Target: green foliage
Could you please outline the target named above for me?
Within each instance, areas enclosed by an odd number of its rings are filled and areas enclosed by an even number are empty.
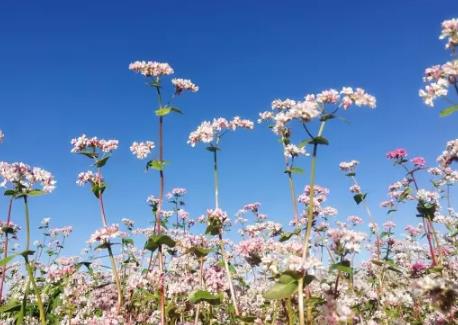
[[[446,117],[458,111],[458,104],[457,104],[444,109],[440,112],[440,117]]]
[[[170,236],[163,234],[159,235],[154,235],[150,236],[145,244],[144,248],[152,252],[153,252],[158,249],[161,245],[165,245],[171,248],[175,247],[176,243],[175,242]]]
[[[207,291],[203,290],[197,290],[196,292],[192,293],[189,297],[189,301],[190,301],[195,304],[202,302],[206,302],[212,305],[217,305],[221,304],[223,298],[219,295],[215,295]]]

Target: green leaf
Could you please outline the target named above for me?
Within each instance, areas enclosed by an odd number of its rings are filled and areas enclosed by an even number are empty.
[[[207,256],[212,250],[213,249],[203,247],[201,246],[193,246],[187,251],[190,253],[194,255],[199,258]]]
[[[153,252],[157,249],[162,245],[165,245],[169,247],[175,247],[176,243],[175,242],[170,236],[163,234],[159,235],[154,235],[150,236],[145,244],[144,248]]]
[[[159,171],[163,171],[168,163],[167,161],[156,160],[152,160],[147,163],[146,168],[147,170],[151,168]]]
[[[298,283],[293,277],[289,277],[286,275],[282,275],[280,279],[284,282],[277,282],[264,293],[264,297],[269,300],[274,300],[285,299],[290,297],[297,291]],[[290,282],[287,282],[289,278]]]
[[[354,198],[354,200],[358,205],[366,198],[367,194],[368,193],[357,193],[359,194],[355,194],[353,198]]]
[[[388,214],[398,211],[395,209],[391,209],[387,211],[387,215]]]
[[[21,306],[21,302],[17,300],[11,300],[0,306],[0,314],[2,314],[8,312],[16,311],[20,310]]]
[[[161,107],[155,111],[156,116],[160,116],[159,117],[168,115],[169,114],[172,112],[172,107],[166,106],[162,106],[164,107]]]
[[[446,117],[458,111],[458,105],[455,105],[451,106],[442,110],[440,113],[440,117]]]
[[[41,190],[35,189],[33,190],[32,190],[28,192],[27,191],[27,195],[32,197],[36,196],[40,196],[45,194],[47,193]]]
[[[254,323],[254,321],[259,317],[253,316],[237,316],[236,318],[243,322],[248,323]]]
[[[97,198],[99,198],[100,194],[101,194],[105,191],[106,187],[105,183],[94,183],[92,186],[92,191]]]
[[[326,121],[331,119],[335,119],[333,118],[337,117],[333,114],[325,114],[321,116],[320,121]]]
[[[293,232],[281,232],[281,234],[279,240],[280,242],[284,242],[288,240],[294,235],[299,235],[301,231],[301,229],[300,228],[296,228]]]
[[[25,250],[15,255],[20,255],[27,259],[28,256],[34,255],[35,251],[31,250]]]
[[[314,144],[329,145],[329,141],[325,138],[321,136],[317,136],[310,140],[309,141],[310,144]]]
[[[352,173],[347,173],[346,176],[351,177],[357,176],[356,175],[356,173],[354,172],[350,172]]]
[[[16,191],[12,190],[6,190],[4,193],[5,196],[14,196],[18,193]]]
[[[99,168],[103,167],[107,162],[110,157],[111,156],[107,156],[103,158],[99,160],[98,159],[95,163],[95,166]]]
[[[183,114],[183,112],[177,107],[171,107],[171,111],[179,114]]]
[[[303,169],[299,167],[290,167],[292,168],[288,168],[285,172],[285,173],[300,174],[304,173],[304,169]]]
[[[208,222],[207,227],[205,231],[205,234],[210,234],[214,236],[219,234],[222,228],[222,222],[216,219],[211,219],[209,223]]]
[[[4,266],[11,262],[14,258],[18,256],[20,254],[14,254],[2,259],[1,261],[0,259],[0,266]]]
[[[353,270],[348,261],[344,261],[337,263],[333,264],[330,266],[330,270],[337,270],[348,274],[351,275],[353,274]]]
[[[134,245],[134,240],[131,238],[122,238],[122,245]]]
[[[212,305],[219,305],[221,302],[221,296],[217,295],[215,295],[207,291],[203,290],[197,290],[197,291],[193,293],[189,296],[189,300],[193,303],[196,304],[202,302],[206,302]]]
[[[237,272],[234,266],[229,263],[228,264],[229,271],[233,274],[236,274]],[[225,268],[225,264],[223,260],[221,260],[216,264],[220,267],[224,269]]]
[[[92,159],[97,158],[97,153],[93,151],[82,151],[77,153],[88,157]]]

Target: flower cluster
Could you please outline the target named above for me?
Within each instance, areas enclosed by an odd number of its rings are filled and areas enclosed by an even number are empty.
[[[426,69],[424,74],[423,81],[427,84],[424,89],[419,90],[419,95],[423,100],[426,105],[433,107],[436,99],[447,96],[449,86],[456,85],[458,76],[458,60],[448,62],[442,65],[435,65]]]
[[[221,136],[223,135],[224,131],[229,130],[235,131],[238,128],[254,129],[254,124],[251,120],[243,119],[237,116],[230,121],[224,118],[216,118],[211,121],[205,121],[201,123],[195,131],[191,132],[188,138],[188,142],[193,148],[198,142],[209,143],[214,141],[218,141]]]
[[[360,162],[356,160],[352,160],[348,162],[341,162],[339,165],[340,170],[341,170],[348,173],[353,172],[354,172],[356,168],[359,163]]]
[[[39,167],[32,167],[21,162],[10,163],[0,162],[0,177],[2,178],[0,182],[0,187],[6,187],[9,183],[15,191],[22,193],[27,193],[35,189],[36,186],[41,186],[41,191],[50,193],[56,188],[56,181],[51,173]]]
[[[458,18],[453,18],[455,19],[446,20],[442,22],[442,28],[441,33],[439,37],[439,39],[446,39],[447,37],[447,41],[446,48],[454,50],[457,45],[458,47]]]
[[[147,77],[159,77],[165,75],[170,75],[174,73],[174,71],[171,66],[167,63],[163,63],[154,61],[136,61],[129,64],[129,70],[139,73]]]
[[[456,140],[452,140],[448,141],[445,149],[442,153],[437,159],[437,161],[442,168],[446,168],[447,167],[454,161],[458,161],[458,139],[454,139]]]
[[[131,146],[130,147],[130,151],[139,159],[144,159],[149,155],[151,151],[154,147],[154,143],[151,141],[147,141],[143,142],[133,142]]]
[[[288,158],[298,157],[298,156],[306,154],[305,147],[299,147],[293,144],[289,144],[284,147],[284,156]]]
[[[199,87],[192,82],[192,81],[188,79],[175,78],[171,81],[174,86],[175,86],[175,90],[176,94],[179,94],[185,91],[197,92],[199,89]]]
[[[406,150],[402,148],[398,148],[387,153],[386,156],[388,159],[401,161],[407,157],[407,152]]]
[[[119,225],[115,224],[107,226],[106,226],[97,230],[91,235],[89,240],[88,241],[89,244],[93,244],[98,243],[102,244],[109,243],[111,239],[121,238],[126,236],[126,234],[119,229]]]
[[[79,173],[76,183],[80,186],[82,186],[86,184],[86,183],[90,183],[92,185],[96,184],[99,185],[104,183],[104,181],[103,176],[98,173],[94,173],[91,171],[85,171],[87,172],[83,172]]]
[[[85,153],[89,154],[93,153],[95,154],[97,149],[105,153],[110,153],[118,148],[119,141],[113,139],[111,140],[99,139],[96,137],[89,138],[84,134],[79,137],[71,140],[72,147],[71,152],[76,153]]]

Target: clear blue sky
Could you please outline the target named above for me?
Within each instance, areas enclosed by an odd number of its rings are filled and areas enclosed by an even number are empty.
[[[93,230],[100,227],[97,203],[88,188],[79,188],[75,183],[76,175],[87,168],[86,158],[70,154],[70,139],[83,133],[104,138],[118,138],[121,145],[106,168],[105,175],[109,184],[106,199],[109,220],[114,223],[125,217],[135,218],[141,226],[147,222],[150,212],[144,202],[147,195],[157,193],[157,175],[144,173],[144,164],[130,154],[128,147],[133,140],[156,139],[155,98],[140,76],[128,71],[128,64],[135,60],[154,60],[170,62],[178,76],[190,78],[200,86],[198,94],[183,96],[178,104],[185,112],[184,116],[174,116],[166,121],[166,159],[172,162],[166,172],[168,189],[179,186],[188,188],[188,209],[194,217],[212,206],[212,192],[210,154],[201,147],[193,149],[186,145],[187,135],[203,120],[218,116],[235,116],[256,119],[258,112],[268,109],[273,98],[301,98],[306,93],[332,87],[362,86],[378,98],[376,111],[353,109],[345,114],[351,126],[334,120],[325,133],[332,145],[320,151],[317,183],[331,188],[330,202],[341,211],[340,219],[352,214],[365,215],[354,204],[347,190],[349,185],[336,166],[342,160],[360,160],[360,181],[369,194],[368,199],[382,221],[384,216],[377,204],[384,199],[387,185],[401,176],[384,157],[387,150],[404,146],[412,155],[423,155],[431,163],[440,152],[448,139],[456,138],[457,116],[441,120],[437,111],[424,106],[417,94],[424,68],[449,59],[442,42],[438,40],[441,20],[458,16],[458,4],[454,1],[413,0],[359,1],[32,1],[5,0],[0,2],[0,128],[6,133],[6,142],[0,146],[0,160],[22,161],[53,171],[58,181],[58,188],[52,195],[32,200],[31,209],[35,226],[43,216],[50,216],[57,226],[72,224],[74,229],[68,253],[77,253]],[[264,125],[254,131],[229,134],[224,140],[221,158],[221,184],[222,206],[232,214],[246,202],[259,201],[263,203],[263,211],[276,220],[288,223],[291,213],[287,185],[283,170],[282,153],[274,136]],[[412,212],[395,216],[399,225],[418,222]],[[15,208],[14,221],[23,222],[22,209]],[[308,177],[302,176],[298,182],[301,189]],[[6,200],[1,199],[0,210],[6,211]],[[300,163],[307,169],[310,160],[304,159]]]

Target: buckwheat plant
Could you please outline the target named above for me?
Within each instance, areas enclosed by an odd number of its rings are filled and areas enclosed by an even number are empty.
[[[194,147],[200,142],[207,145],[206,149],[212,153],[213,157],[214,194],[214,209],[209,209],[205,218],[207,225],[206,234],[214,235],[218,235],[221,253],[227,277],[232,303],[236,316],[239,316],[239,311],[231,273],[228,258],[226,254],[223,238],[224,226],[230,222],[227,213],[220,209],[219,198],[218,154],[220,150],[220,141],[225,134],[230,131],[234,131],[239,128],[250,129],[254,129],[254,124],[252,121],[235,116],[231,121],[221,117],[213,119],[212,121],[205,121],[200,124],[195,131],[191,132],[188,139],[188,144]]]
[[[1,264],[5,265],[2,272],[6,274],[6,264],[19,254],[24,258],[25,266],[28,276],[27,282],[25,286],[24,297],[24,303],[21,307],[21,317],[24,317],[27,300],[27,296],[31,285],[35,295],[39,313],[39,318],[42,325],[47,324],[45,311],[40,288],[37,283],[34,274],[36,265],[30,261],[30,256],[33,256],[35,252],[31,250],[30,235],[31,237],[30,226],[29,197],[38,196],[52,192],[55,188],[56,181],[51,173],[38,167],[32,167],[21,162],[10,163],[0,162],[0,176],[2,180],[0,185],[6,189],[3,195],[11,197],[10,201],[6,225],[3,229],[6,235],[4,247],[4,258]],[[17,229],[10,223],[11,215],[11,205],[13,199],[21,199],[24,201],[25,223],[26,235],[25,250],[14,255],[7,256],[8,247],[7,240],[8,233],[15,235]],[[2,282],[1,286],[3,287],[4,275],[2,275]]]
[[[310,243],[310,239],[314,217],[314,202],[315,188],[316,162],[318,145],[328,145],[328,140],[322,136],[326,123],[335,117],[340,108],[347,110],[353,105],[360,106],[366,106],[370,108],[375,108],[376,103],[376,99],[360,88],[354,90],[350,87],[343,87],[340,92],[334,89],[325,90],[317,94],[309,94],[304,97],[304,100],[297,101],[289,99],[283,101],[279,100],[275,100],[272,104],[272,111],[267,111],[260,114],[260,121],[270,121],[272,130],[275,134],[279,136],[284,147],[285,152],[285,156],[292,156],[304,152],[303,148],[307,145],[311,145],[311,161],[309,187],[309,202],[307,212],[306,223],[302,254],[302,262],[306,263]],[[291,144],[291,130],[290,126],[292,122],[296,122],[303,127],[309,139],[304,140],[295,146]],[[304,289],[304,279],[301,275],[297,282],[298,288],[299,322],[301,325],[305,324],[304,313],[303,295]],[[313,120],[320,120],[319,128],[316,135],[313,135],[309,126]],[[291,184],[291,169],[287,167],[287,173],[290,179],[290,186],[291,196],[294,197],[294,191]],[[309,307],[307,315],[308,321],[311,322],[312,317]],[[328,107],[334,107],[331,111]]]
[[[419,89],[419,95],[427,106],[434,107],[435,101],[441,98],[448,102],[451,106],[444,109],[440,112],[440,116],[445,117],[457,111],[458,111],[458,106],[456,98],[450,98],[449,88],[452,88],[458,95],[458,61],[456,49],[458,46],[458,18],[442,21],[442,30],[439,39],[446,39],[447,41],[445,48],[451,51],[452,58],[444,64],[439,65],[435,65],[426,69],[424,75],[423,80],[426,85],[424,89]]]
[[[106,165],[111,156],[112,152],[118,148],[119,140],[110,139],[112,140],[99,139],[95,137],[90,138],[83,134],[79,137],[71,140],[72,147],[71,152],[85,156],[93,162],[94,171],[91,170],[79,173],[76,183],[80,186],[90,185],[92,192],[98,200],[101,219],[103,227],[92,234],[88,242],[91,244],[98,244],[96,248],[100,249],[105,248],[108,252],[112,270],[117,290],[118,309],[121,309],[123,305],[123,292],[120,277],[112,249],[112,239],[122,236],[117,225],[109,225],[104,205],[103,194],[106,189],[106,184],[102,172],[103,167]]]
[[[135,61],[129,65],[129,70],[139,73],[148,79],[148,85],[155,89],[157,95],[158,107],[155,111],[155,114],[158,118],[158,129],[159,155],[158,159],[148,161],[146,168],[151,168],[159,172],[159,200],[157,206],[157,210],[155,213],[155,228],[156,226],[155,237],[155,241],[164,240],[165,237],[161,236],[161,227],[163,224],[161,221],[164,200],[165,180],[164,170],[167,162],[164,158],[164,118],[173,112],[178,113],[183,112],[173,104],[174,99],[185,92],[197,92],[200,88],[189,79],[173,78],[171,83],[174,90],[167,101],[163,97],[163,78],[174,73],[173,68],[167,63],[163,63],[152,61]],[[134,142],[131,147],[131,151],[140,159],[145,158],[153,147],[153,142],[147,142],[138,144]],[[166,291],[164,283],[162,278],[161,283],[162,283],[160,293],[161,299],[161,324],[164,325],[166,321],[165,302]],[[159,258],[159,263],[161,271],[161,277],[163,278],[164,268],[164,259],[162,245],[161,243],[158,250]],[[169,236],[166,241],[170,241]]]

